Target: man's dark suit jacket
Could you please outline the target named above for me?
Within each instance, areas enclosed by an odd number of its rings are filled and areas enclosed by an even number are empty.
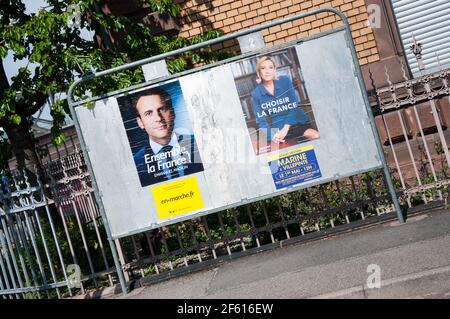
[[[141,148],[133,155],[136,166],[142,187],[169,180],[163,170],[158,170],[158,165],[156,160],[148,164],[145,163],[145,156],[147,153],[150,158],[154,153],[147,138],[146,145]],[[194,135],[177,135],[178,141],[181,148],[189,152],[191,161],[189,161],[189,158],[186,153],[178,155],[182,158],[186,158],[186,164],[183,165],[184,169],[184,176],[203,171],[203,167],[198,149],[195,140]],[[179,177],[178,172],[175,165],[173,174],[171,172],[172,179]],[[154,166],[154,173],[149,173],[148,170],[149,170],[148,166]]]

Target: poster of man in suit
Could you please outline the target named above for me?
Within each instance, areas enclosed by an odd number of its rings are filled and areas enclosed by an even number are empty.
[[[174,179],[203,171],[203,166],[195,139],[193,134],[179,81],[175,81],[145,89],[117,98],[127,134],[137,171],[142,187]]]

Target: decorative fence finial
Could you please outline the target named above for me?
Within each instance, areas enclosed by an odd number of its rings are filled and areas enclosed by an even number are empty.
[[[417,42],[415,37],[412,33],[413,43],[410,47],[412,51],[415,56],[418,63],[419,70],[422,71],[425,69],[425,65],[423,64],[422,57],[422,44],[419,42]]]

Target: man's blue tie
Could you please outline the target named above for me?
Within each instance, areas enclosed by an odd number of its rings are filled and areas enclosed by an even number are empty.
[[[171,155],[170,151],[172,150],[173,146],[169,145],[164,145],[166,146],[162,147],[159,153],[166,153],[166,158],[164,159],[164,163],[166,163],[169,161],[171,161]],[[168,180],[172,179],[172,177],[170,173],[170,169],[168,168],[164,168],[164,171],[166,176]]]

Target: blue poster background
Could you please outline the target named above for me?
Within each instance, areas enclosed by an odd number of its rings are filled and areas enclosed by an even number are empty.
[[[269,157],[269,164],[271,171],[273,180],[277,189],[283,188],[315,179],[319,178],[322,176],[316,156],[312,146],[307,146],[295,150],[272,157]]]

